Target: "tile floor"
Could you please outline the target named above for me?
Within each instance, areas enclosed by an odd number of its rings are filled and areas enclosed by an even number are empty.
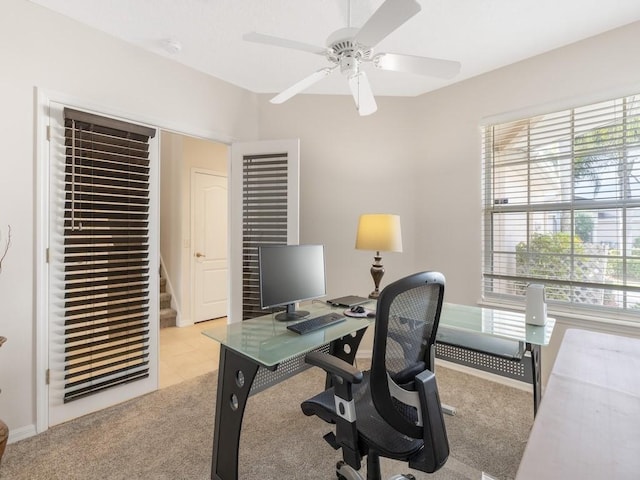
[[[203,322],[187,327],[171,327],[160,329],[160,345],[159,380],[160,388],[164,388],[217,369],[219,357],[219,344],[211,339],[204,336],[201,331],[222,324],[226,324],[227,319],[224,317],[219,319]]]

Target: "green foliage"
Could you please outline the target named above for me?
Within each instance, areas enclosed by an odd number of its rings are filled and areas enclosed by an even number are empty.
[[[592,216],[588,214],[584,213],[577,213],[575,217],[575,233],[583,242],[588,243],[592,241],[592,235],[594,227],[594,222]]]
[[[628,187],[629,178],[625,172],[632,169],[623,169],[623,157],[625,148],[640,143],[640,116],[627,116],[625,120],[620,119],[618,123],[613,123],[601,128],[596,128],[580,134],[575,137],[573,142],[574,152],[573,170],[576,180],[589,180],[593,182],[596,192],[601,188],[600,174],[610,167],[616,168],[626,191]],[[625,156],[626,164],[632,167],[635,161],[633,156]]]
[[[634,245],[630,253],[627,257],[626,276],[627,281],[640,281],[640,242],[638,242],[639,238],[634,239]],[[612,249],[609,253],[610,256],[607,265],[607,275],[619,279],[623,279],[624,270],[623,269],[623,262],[620,250]],[[631,257],[639,257],[637,258],[629,258]]]
[[[572,241],[573,243],[573,253],[578,254],[583,253],[583,245],[581,239],[566,232],[559,232],[551,234],[533,234],[528,244],[524,241],[516,245],[516,266],[518,274],[524,276],[543,279],[548,279],[571,280],[571,265]],[[569,289],[564,287],[554,288],[547,289],[547,297],[556,300],[569,300]],[[522,291],[527,287],[523,284],[517,287]]]

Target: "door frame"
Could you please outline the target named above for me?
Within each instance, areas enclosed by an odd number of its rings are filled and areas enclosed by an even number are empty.
[[[64,385],[64,356],[63,351],[64,343],[65,335],[61,330],[64,314],[58,313],[59,291],[49,282],[56,282],[61,275],[64,265],[63,255],[56,253],[47,256],[47,295],[45,299],[47,311],[45,322],[48,335],[47,350],[47,371],[45,378],[47,385],[47,427],[59,424],[156,390],[158,386],[159,323],[153,320],[158,318],[159,276],[149,275],[147,290],[149,294],[147,343],[148,341],[148,373],[134,382],[119,383],[102,390],[97,394],[85,396],[69,403],[63,401]],[[48,129],[46,160],[49,173],[47,177],[46,196],[43,200],[47,209],[43,221],[47,228],[46,235],[49,249],[61,246],[62,232],[56,232],[61,225],[57,210],[64,201],[65,189],[58,185],[55,170],[61,162],[64,166],[64,110],[69,105],[51,100],[48,105],[47,125]],[[152,233],[159,230],[159,135],[153,135],[149,140],[149,157],[150,164],[148,218],[148,266],[150,272],[158,271],[159,263],[159,237]],[[109,118],[109,114],[88,110],[102,118]],[[117,115],[112,117],[119,119],[124,118]]]
[[[190,280],[190,324],[181,324],[180,326],[192,325],[196,323],[195,318],[195,277],[194,242],[195,223],[194,216],[194,205],[195,203],[194,194],[195,174],[203,174],[225,178],[227,185],[227,214],[230,208],[229,203],[229,198],[230,186],[229,177],[227,173],[216,170],[212,170],[199,167],[192,167],[190,173],[190,215],[189,258]],[[229,266],[229,247],[227,247],[227,288],[230,283]],[[227,240],[229,240],[229,215],[227,215],[226,230]],[[230,303],[230,296],[227,294],[227,308],[226,316],[229,317]]]
[[[194,130],[193,125],[173,124],[163,119],[149,116],[142,112],[121,111],[98,102],[61,92],[35,86],[35,137],[34,152],[36,161],[35,170],[35,223],[34,229],[35,295],[35,381],[36,403],[35,407],[36,419],[32,429],[21,430],[15,437],[16,441],[44,432],[49,428],[49,390],[47,382],[49,338],[49,289],[48,285],[49,271],[47,252],[49,245],[49,213],[50,209],[49,196],[49,104],[54,102],[85,111],[92,111],[103,115],[129,119],[130,121],[154,126],[160,132],[165,131],[225,144],[230,147],[234,139],[227,135],[208,130]],[[160,356],[156,355],[156,372]],[[160,235],[158,224],[156,234]],[[158,340],[154,348],[158,349]]]

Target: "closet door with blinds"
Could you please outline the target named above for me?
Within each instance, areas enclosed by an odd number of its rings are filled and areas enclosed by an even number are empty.
[[[157,389],[158,271],[159,265],[157,207],[157,152],[154,129],[53,104],[50,119],[50,185],[49,292],[50,296],[49,341],[49,425],[54,425]]]
[[[279,140],[233,144],[230,173],[231,183],[230,241],[231,277],[231,322],[241,321],[268,313],[261,309],[260,301],[258,257],[258,246],[265,244],[299,244],[299,140]]]

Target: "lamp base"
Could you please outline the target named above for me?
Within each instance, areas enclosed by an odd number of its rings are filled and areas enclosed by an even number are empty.
[[[369,295],[369,299],[377,299],[380,293],[379,288],[380,282],[385,272],[384,268],[381,263],[381,257],[378,251],[374,257],[374,262],[371,267],[370,271],[374,282],[374,290]]]

